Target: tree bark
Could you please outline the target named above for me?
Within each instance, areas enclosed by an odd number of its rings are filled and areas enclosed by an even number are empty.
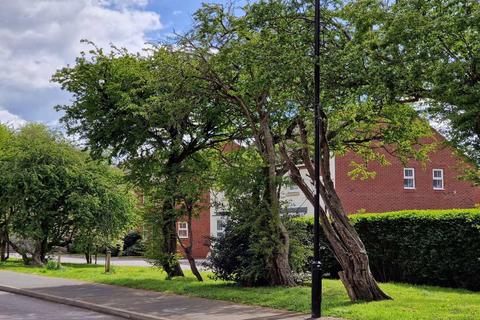
[[[203,278],[197,268],[195,260],[192,254],[193,242],[192,243],[193,237],[192,224],[193,208],[193,204],[186,201],[185,205],[187,209],[188,214],[188,218],[187,222],[188,226],[188,246],[185,246],[182,242],[177,233],[177,239],[181,246],[190,265],[192,273],[194,274],[198,281],[203,282]]]
[[[8,234],[5,230],[1,230],[0,233],[0,260],[2,261],[6,261],[9,257],[9,249],[8,238]]]
[[[34,266],[38,266],[42,267],[44,266],[45,256],[43,245],[44,240],[40,242],[35,245],[35,248],[33,254],[32,252],[31,262],[30,264]]]
[[[322,181],[320,185],[321,197],[326,207],[320,209],[320,222],[325,235],[342,269],[339,276],[346,289],[351,301],[375,301],[392,299],[380,289],[371,272],[369,264],[369,259],[364,245],[355,229],[351,224],[335,189],[331,175],[330,162],[330,152],[326,135],[324,118],[321,127],[321,157],[320,170]],[[298,168],[289,155],[284,144],[279,150],[290,171],[290,176],[303,192],[313,205],[314,199],[313,192],[307,185],[302,177]],[[309,156],[308,147],[306,140],[306,128],[300,124],[300,136],[303,137],[302,141],[304,150],[300,152],[303,162],[307,163],[306,167],[309,172],[310,177],[314,178],[314,167]]]
[[[89,251],[88,251],[84,253],[87,265],[88,264],[92,264],[92,256]]]
[[[176,219],[171,216],[170,209],[164,211],[165,216],[166,216],[162,227],[163,231],[163,240],[164,254],[169,255],[169,261],[165,261],[163,264],[163,268],[169,278],[180,276],[185,276],[180,266],[179,262],[172,258],[178,253],[177,252],[176,223]],[[171,261],[175,261],[172,265]]]
[[[284,225],[280,222],[278,226],[280,230],[280,238],[281,244],[277,247],[278,252],[274,257],[273,266],[270,275],[270,285],[275,285],[294,286],[296,285],[291,268],[289,264],[289,246],[290,244],[288,232]]]
[[[203,279],[196,265],[195,259],[193,258],[191,250],[185,250],[185,252],[186,256],[191,268],[192,273],[194,274],[198,281],[203,282]]]
[[[263,150],[263,154],[268,166],[266,169],[266,176],[268,180],[267,187],[268,192],[267,196],[271,218],[271,221],[274,225],[274,234],[277,235],[280,242],[273,251],[273,259],[270,273],[270,285],[296,286],[291,268],[289,264],[289,251],[290,241],[287,229],[282,223],[280,217],[280,201],[278,191],[279,185],[277,171],[277,162],[272,134],[269,125],[269,117],[267,112],[263,112],[261,118],[260,124],[265,148]]]

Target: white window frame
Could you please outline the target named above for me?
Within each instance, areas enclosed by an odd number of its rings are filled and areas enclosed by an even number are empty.
[[[226,226],[226,221],[222,218],[220,218],[216,220],[216,231],[218,232],[222,232],[224,231]],[[220,229],[219,227],[219,222],[222,225]]]
[[[178,222],[178,234],[179,238],[183,239],[187,239],[189,238],[188,233],[188,223],[183,221],[179,221],[181,222]],[[182,232],[185,232],[185,234],[182,234]]]
[[[298,192],[299,190],[299,189],[298,185],[297,185],[293,183],[294,184],[289,185],[289,192]]]
[[[444,170],[442,169],[433,169],[432,172],[432,186],[434,190],[444,190],[445,187],[444,182]],[[433,184],[434,181],[441,181],[441,188],[435,187]],[[435,177],[435,172],[439,172],[441,173],[441,177]]]
[[[415,169],[413,168],[403,168],[403,185],[404,189],[411,190],[415,189],[416,188],[415,175]],[[413,180],[413,185],[414,186],[410,187],[405,186],[405,179],[409,179]],[[406,176],[406,172],[407,170],[411,170],[412,172],[412,176]]]

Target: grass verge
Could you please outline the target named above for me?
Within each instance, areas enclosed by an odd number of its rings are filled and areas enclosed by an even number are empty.
[[[204,273],[205,282],[201,283],[196,280],[188,270],[185,278],[176,278],[172,280],[165,280],[166,274],[158,269],[147,267],[137,267],[115,266],[115,273],[105,274],[103,266],[68,264],[61,270],[49,270],[45,268],[26,267],[19,261],[10,261],[0,265],[0,270],[6,270],[55,277],[65,278],[151,290],[241,303],[308,313],[310,309],[310,289],[306,287],[296,287],[292,288],[278,287],[244,288],[228,282],[208,279],[208,273]],[[355,320],[469,320],[480,319],[480,294],[464,290],[393,283],[381,284],[381,287],[395,300],[369,303],[350,303],[340,280],[323,280],[323,315]]]

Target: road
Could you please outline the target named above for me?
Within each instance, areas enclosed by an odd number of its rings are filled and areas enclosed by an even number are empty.
[[[112,257],[112,264],[120,266],[139,266],[150,267],[153,266],[144,259],[145,258],[140,257]],[[74,255],[68,254],[62,256],[62,262],[67,263],[82,264],[86,264],[84,256],[76,254]],[[190,266],[187,260],[183,259],[179,261],[183,270],[189,270]],[[197,267],[201,270],[205,270],[206,268],[202,266],[205,259],[196,259],[196,263]],[[98,264],[103,265],[104,263],[104,257],[100,256],[98,259]],[[14,253],[10,256],[17,258],[21,258],[20,255]]]
[[[63,320],[67,319],[72,320],[120,320],[121,318],[106,315],[73,307],[41,300],[20,295],[12,294],[0,291],[0,320],[55,320]]]

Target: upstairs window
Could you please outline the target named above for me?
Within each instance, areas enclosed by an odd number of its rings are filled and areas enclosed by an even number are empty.
[[[178,222],[178,234],[179,238],[188,238],[188,223],[186,222]]]
[[[433,189],[436,190],[443,190],[444,188],[444,174],[443,169],[433,169]]]
[[[404,168],[404,189],[415,189],[415,172],[414,168]]]

